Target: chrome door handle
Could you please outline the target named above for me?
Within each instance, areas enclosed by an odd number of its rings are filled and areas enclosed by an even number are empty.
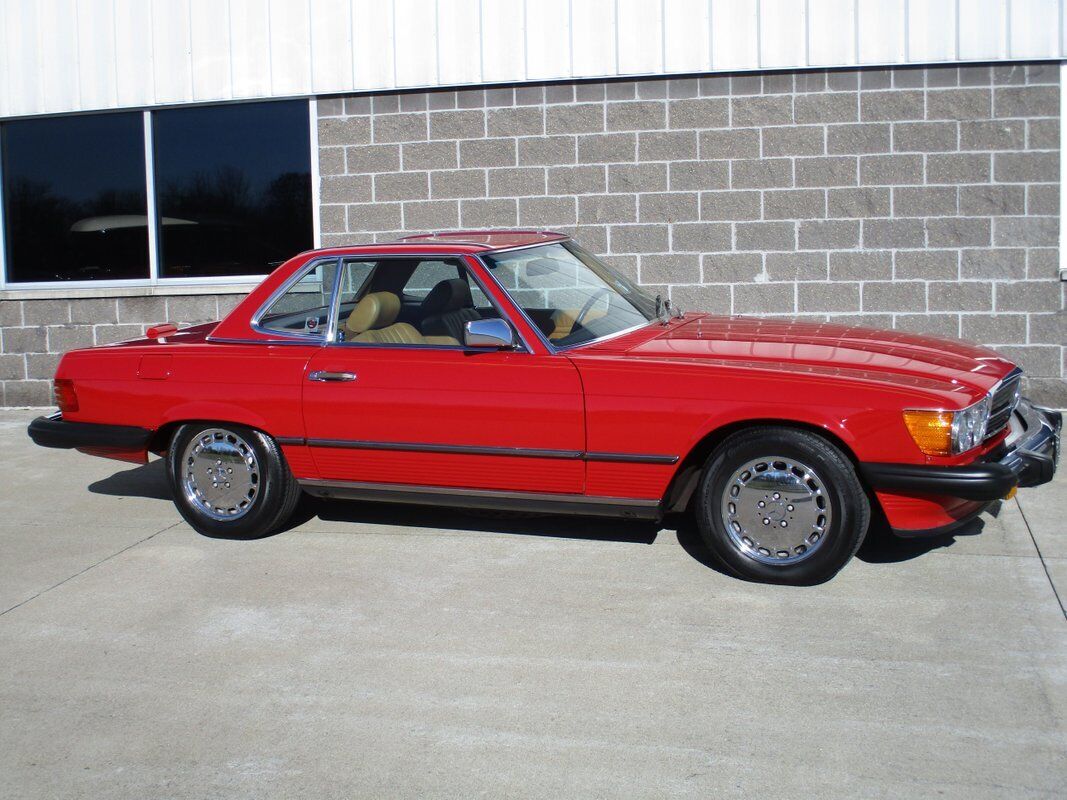
[[[356,373],[348,372],[315,371],[308,374],[308,379],[312,381],[327,382],[346,382],[355,381],[357,377]]]

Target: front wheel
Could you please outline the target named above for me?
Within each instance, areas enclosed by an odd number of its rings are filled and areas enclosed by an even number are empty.
[[[228,423],[189,423],[181,426],[175,433],[166,457],[168,474],[177,508],[185,520],[201,534],[216,538],[254,538],[271,533],[290,518],[300,495],[300,490],[277,444],[268,435],[253,429]]]
[[[716,448],[703,472],[696,499],[696,516],[701,538],[714,555],[732,571],[742,577],[762,582],[808,585],[831,579],[853,556],[865,537],[870,517],[869,501],[850,460],[832,443],[813,433],[785,427],[763,427],[742,431],[727,438]]]

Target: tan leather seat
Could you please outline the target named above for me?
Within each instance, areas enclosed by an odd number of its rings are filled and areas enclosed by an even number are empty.
[[[576,309],[557,309],[552,314],[550,318],[554,328],[549,335],[549,340],[555,340],[563,338],[567,336],[571,333],[579,311]],[[604,316],[606,312],[595,310],[591,310],[587,312],[585,320],[586,322],[594,320]]]
[[[349,315],[344,325],[347,341],[368,343],[459,346],[458,340],[447,336],[423,336],[411,324],[395,322],[401,308],[401,302],[398,296],[389,292],[375,292],[364,296]]]

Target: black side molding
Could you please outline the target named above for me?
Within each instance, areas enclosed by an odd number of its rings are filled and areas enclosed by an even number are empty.
[[[56,414],[50,417],[39,417],[32,421],[28,427],[28,435],[39,446],[64,449],[103,448],[122,451],[146,449],[152,431],[141,427],[90,423],[65,422],[60,415]]]
[[[864,463],[860,465],[862,474],[869,486],[876,490],[896,491],[947,496],[976,501],[990,501],[1002,498],[1019,483],[1019,477],[1008,465],[994,462],[979,462],[965,466],[949,467],[887,463]]]
[[[440,506],[474,509],[514,511],[532,513],[622,518],[653,521],[661,519],[662,511],[660,501],[610,497],[599,497],[491,490],[457,489],[442,487],[304,479],[299,481],[302,488],[311,495],[323,498]]]

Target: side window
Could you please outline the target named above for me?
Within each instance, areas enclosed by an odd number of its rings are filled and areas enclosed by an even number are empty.
[[[271,304],[259,318],[258,325],[262,329],[289,334],[312,336],[324,336],[328,323],[331,299],[337,268],[337,261],[328,261],[317,264]]]
[[[459,266],[454,262],[426,260],[420,262],[403,288],[404,298],[421,300],[425,298],[434,287],[441,281],[462,277]]]
[[[354,303],[361,293],[362,289],[374,270],[376,262],[370,261],[355,261],[347,260],[343,265],[339,289],[340,301],[343,310],[345,306]]]
[[[468,282],[474,304],[476,308],[484,312],[482,317],[494,317],[499,316],[496,312],[490,300],[481,287],[475,280],[471,273],[468,270],[465,275]]]

